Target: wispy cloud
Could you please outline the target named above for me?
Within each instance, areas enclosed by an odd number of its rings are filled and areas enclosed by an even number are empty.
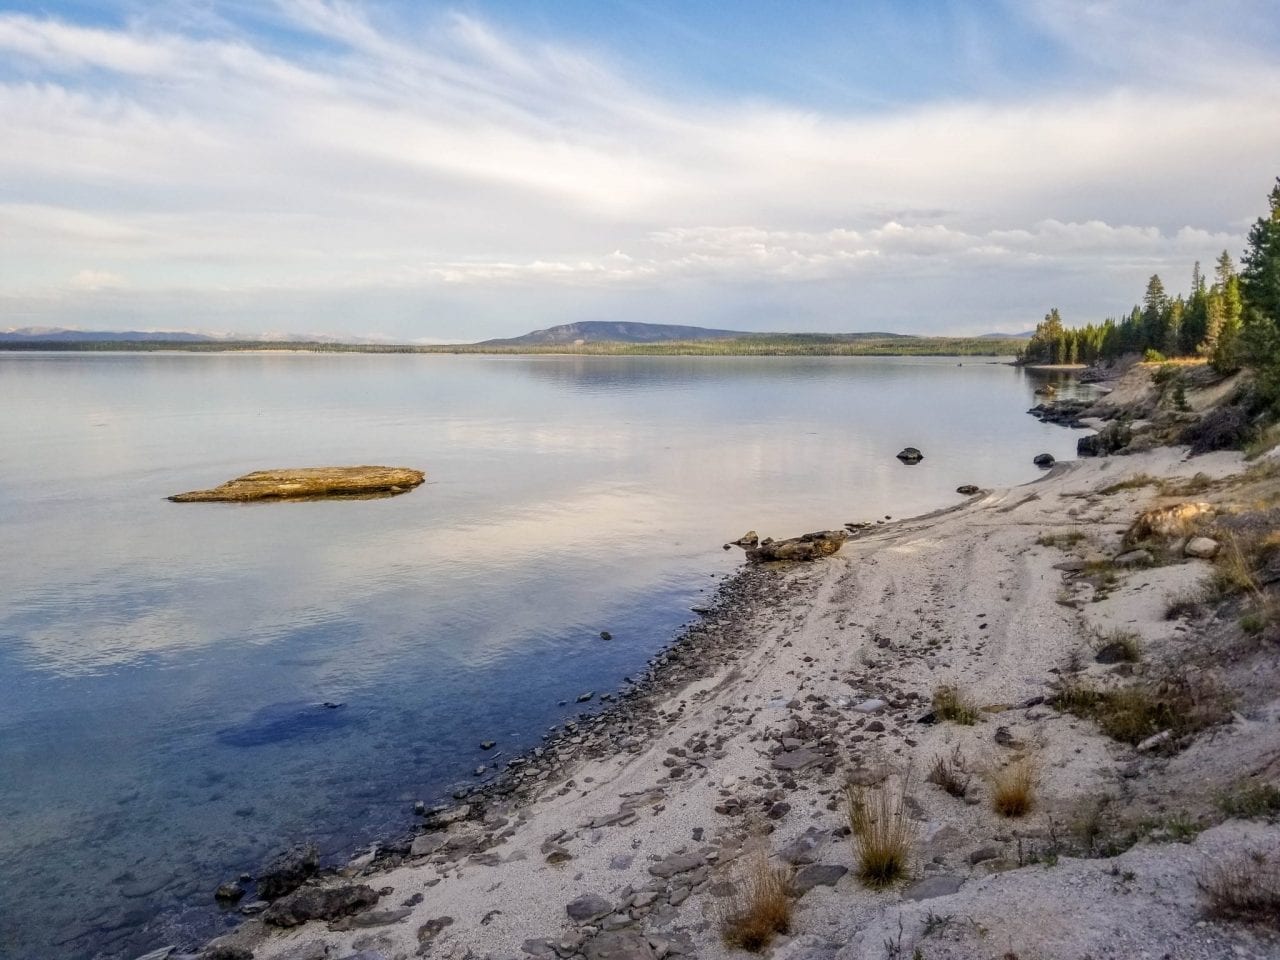
[[[1026,95],[925,101],[892,111],[852,112],[741,97],[660,94],[625,75],[605,54],[524,37],[491,20],[453,13],[423,22],[391,10],[323,0],[287,0],[271,10],[277,29],[238,27],[229,12],[214,31],[144,19],[91,27],[62,18],[0,13],[0,124],[0,312],[51,323],[82,323],[106,288],[158,323],[175,298],[204,297],[210,316],[234,306],[241,327],[261,317],[311,328],[317,301],[339,290],[368,293],[366,324],[407,337],[510,333],[529,325],[625,311],[637,288],[661,299],[665,284],[698,284],[679,304],[686,311],[734,309],[744,326],[777,326],[777,313],[749,311],[764,285],[797,303],[815,291],[796,322],[847,329],[848,315],[822,316],[840,284],[865,318],[896,317],[900,304],[877,300],[885,276],[924,283],[935,307],[916,329],[988,327],[1035,316],[1050,298],[1076,313],[1123,309],[1141,273],[1177,270],[1240,243],[1280,158],[1280,63],[1265,40],[1240,40],[1215,27],[1207,5],[1179,2],[1152,18],[1130,4],[1041,2],[1016,8],[1069,57],[1108,77]],[[957,295],[976,270],[1019,270],[1029,303],[1002,302],[997,316]],[[494,286],[538,290],[509,298],[505,308]],[[1159,72],[1162,51],[1178,65],[1168,82]],[[1264,5],[1235,3],[1240,23]],[[129,277],[128,288],[85,278]]]

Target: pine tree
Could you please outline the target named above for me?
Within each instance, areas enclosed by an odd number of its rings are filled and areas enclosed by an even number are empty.
[[[1149,279],[1143,301],[1142,318],[1142,340],[1139,349],[1144,350],[1149,349],[1164,350],[1169,301],[1162,282],[1158,274],[1153,274]]]
[[[1258,394],[1263,403],[1280,413],[1280,177],[1269,195],[1269,216],[1257,220],[1248,235],[1249,247],[1242,260],[1243,266],[1239,279],[1240,295],[1244,311],[1244,324],[1240,339],[1242,359],[1255,370]]]

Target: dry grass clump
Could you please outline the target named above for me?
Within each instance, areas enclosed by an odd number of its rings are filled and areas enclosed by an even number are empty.
[[[789,932],[794,902],[792,891],[790,870],[770,866],[767,857],[762,853],[748,861],[745,874],[736,885],[734,894],[729,898],[721,913],[720,920],[722,938],[727,945],[738,947],[754,952],[762,950],[770,944],[776,934]]]
[[[1207,915],[1215,919],[1271,926],[1280,930],[1280,860],[1255,850],[1215,865],[1198,878],[1198,884],[1205,898]]]
[[[979,717],[979,712],[970,700],[956,686],[942,685],[935,689],[932,700],[932,707],[938,719],[964,725],[975,725]]]
[[[1065,547],[1074,545],[1085,540],[1085,535],[1082,531],[1073,530],[1041,534],[1035,542],[1040,546],[1050,546]]]
[[[1138,663],[1142,658],[1142,638],[1137,632],[1120,629],[1116,629],[1106,634],[1100,634],[1095,637],[1092,646],[1100,662],[1117,662]]]
[[[954,797],[963,799],[967,793],[971,778],[966,769],[967,763],[958,745],[949,758],[941,755],[936,756],[931,770],[926,779],[942,788],[945,792]]]
[[[1158,733],[1169,730],[1171,743],[1222,721],[1228,716],[1229,699],[1225,692],[1210,680],[1188,674],[1111,690],[1099,690],[1080,680],[1068,680],[1060,684],[1051,702],[1056,708],[1083,718],[1093,719],[1105,734],[1119,741],[1135,745]]]
[[[1096,491],[1099,495],[1109,495],[1126,490],[1142,488],[1143,487],[1157,485],[1159,481],[1147,473],[1139,473],[1101,488]]]
[[[1035,792],[1037,781],[1037,774],[1034,762],[1029,758],[1024,757],[1015,761],[994,774],[991,780],[993,809],[1002,816],[1015,818],[1024,816],[1032,810],[1035,804]]]
[[[1280,819],[1280,787],[1268,783],[1254,782],[1244,782],[1237,785],[1233,790],[1222,795],[1219,799],[1219,806],[1228,816],[1246,818],[1269,819]]]
[[[908,870],[910,851],[916,835],[916,824],[909,816],[906,803],[910,779],[907,775],[895,791],[886,784],[872,790],[850,786],[847,791],[849,821],[858,862],[858,876],[865,885],[877,889],[887,887],[905,876]]]

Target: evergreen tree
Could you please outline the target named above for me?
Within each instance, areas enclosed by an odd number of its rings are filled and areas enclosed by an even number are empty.
[[[1141,342],[1139,349],[1152,349],[1163,350],[1165,343],[1165,336],[1169,305],[1169,300],[1159,275],[1153,274],[1149,280],[1143,300]]]
[[[1249,247],[1243,258],[1243,267],[1239,278],[1240,296],[1244,310],[1244,323],[1240,341],[1242,359],[1254,369],[1260,400],[1280,413],[1280,177],[1276,183],[1269,196],[1269,216],[1257,220],[1248,235]]]

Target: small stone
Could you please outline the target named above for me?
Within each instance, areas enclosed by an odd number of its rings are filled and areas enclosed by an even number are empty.
[[[1002,854],[1001,848],[992,845],[988,845],[977,849],[970,853],[968,860],[971,865],[976,865],[983,862],[999,858]]]
[[[980,488],[975,485],[968,484],[956,487],[956,492],[962,495],[969,496],[973,496],[980,492]]]
[[[919,901],[950,895],[956,893],[964,883],[964,878],[950,875],[939,875],[917,882],[906,889],[903,893],[904,899]]]
[[[1193,537],[1186,544],[1183,551],[1185,555],[1193,558],[1210,559],[1216,556],[1220,548],[1218,541],[1207,537]]]
[[[493,749],[496,745],[496,741],[490,740],[485,740],[479,744],[481,750],[489,750]]]
[[[705,865],[705,858],[696,854],[674,854],[649,867],[649,873],[660,878],[668,879],[676,875],[694,870]]]
[[[587,692],[577,696],[576,702],[583,703],[591,701],[594,697],[594,692]]]
[[[585,894],[566,905],[566,912],[571,920],[578,924],[588,923],[608,915],[613,911],[613,906],[607,899],[595,894]]]
[[[884,699],[868,699],[857,704],[851,707],[851,710],[858,713],[869,714],[877,713],[887,708],[888,704]]]
[[[217,888],[214,895],[216,900],[227,902],[235,902],[239,900],[244,896],[245,892],[244,888],[236,881],[231,881],[222,884]]]
[[[608,641],[613,639],[612,635],[609,631],[605,630],[601,631],[599,635],[601,640]]]
[[[1052,467],[1055,463],[1055,459],[1051,454],[1045,453],[1037,454],[1033,459],[1033,464],[1042,468]]]
[[[814,864],[802,868],[795,876],[793,882],[793,889],[797,896],[802,896],[816,886],[833,886],[849,871],[846,867],[838,865]]]

